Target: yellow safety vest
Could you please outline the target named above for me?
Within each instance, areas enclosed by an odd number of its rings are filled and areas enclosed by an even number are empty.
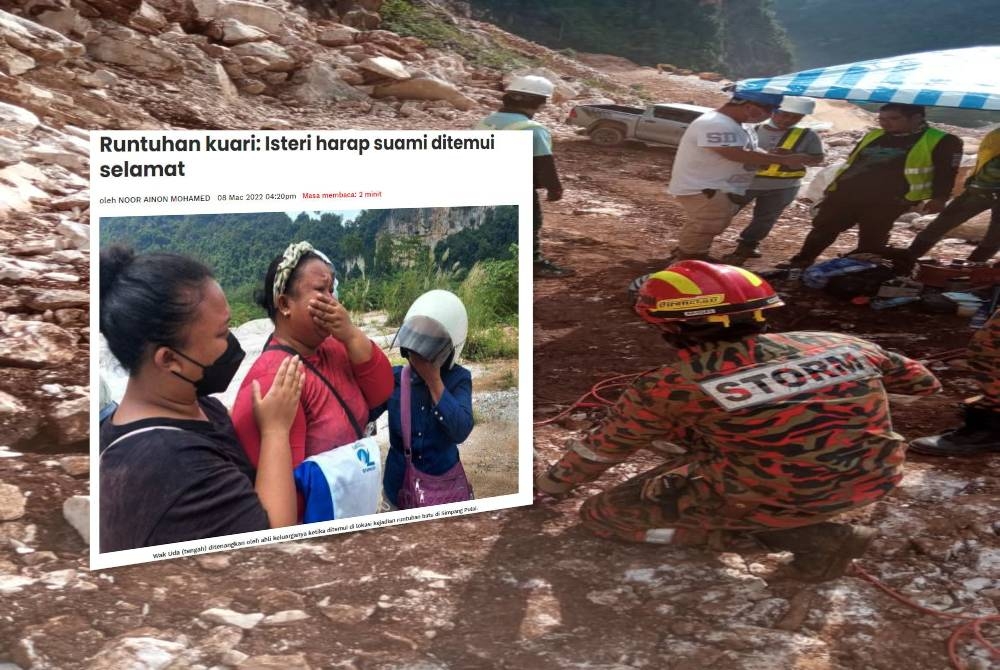
[[[932,199],[933,174],[934,170],[932,153],[935,147],[947,134],[943,131],[928,127],[907,154],[904,167],[904,175],[909,186],[905,199],[912,202],[917,202]],[[851,165],[862,150],[872,142],[885,134],[883,129],[875,129],[866,134],[849,156],[844,165],[838,172],[836,177],[827,190],[832,191],[836,190],[837,179]]]
[[[978,174],[988,162],[1000,155],[1000,129],[995,129],[986,135],[982,141],[977,156],[977,162],[973,174]]]
[[[761,177],[791,179],[803,178],[806,174],[805,167],[799,169],[785,168],[783,165],[775,163],[762,168],[756,172],[756,176]],[[805,133],[805,128],[798,127],[794,127],[786,132],[776,148],[781,149],[794,150],[802,139]]]

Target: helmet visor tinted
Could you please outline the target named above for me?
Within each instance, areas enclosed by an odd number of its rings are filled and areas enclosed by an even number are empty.
[[[425,316],[414,316],[402,325],[397,335],[396,342],[400,349],[407,349],[415,352],[438,367],[442,366],[451,354],[453,348],[451,340],[445,328],[437,321]]]

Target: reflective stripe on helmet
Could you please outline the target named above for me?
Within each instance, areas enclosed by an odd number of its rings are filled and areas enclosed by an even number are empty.
[[[730,325],[729,315],[753,312],[755,320],[761,320],[760,311],[785,304],[768,283],[754,273],[739,267],[695,261],[681,261],[662,271],[652,274],[640,289],[635,305],[636,312],[645,320],[656,325],[665,326],[673,322],[694,321],[705,321]]]
[[[649,280],[660,280],[668,283],[680,292],[690,295],[698,295],[702,293],[701,288],[689,278],[684,275],[668,270],[664,270],[653,274],[648,277]]]

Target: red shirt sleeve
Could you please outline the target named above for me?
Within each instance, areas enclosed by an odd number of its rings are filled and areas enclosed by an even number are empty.
[[[368,361],[352,366],[355,379],[370,409],[380,406],[388,400],[392,393],[394,385],[394,380],[391,363],[386,355],[377,344],[370,340],[372,345],[372,356]]]
[[[261,441],[259,429],[253,414],[252,380],[258,381],[262,396],[266,394],[273,382],[279,362],[287,355],[282,352],[264,352],[254,364],[241,385],[232,410],[232,421],[239,440],[252,465],[256,468],[259,461]],[[293,467],[299,465],[305,458],[306,426],[305,413],[300,403],[290,431],[289,440],[292,452]]]

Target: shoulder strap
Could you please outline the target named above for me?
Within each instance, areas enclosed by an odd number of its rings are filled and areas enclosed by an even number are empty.
[[[172,426],[156,425],[137,429],[126,433],[118,437],[101,450],[99,456],[99,464],[110,448],[135,435],[157,430],[162,430],[183,431],[184,429]]]
[[[778,146],[781,148],[792,150],[796,149],[805,137],[806,131],[804,127],[794,126],[789,129],[781,139]]]
[[[400,396],[401,418],[401,428],[403,436],[404,451],[407,461],[410,461],[412,457],[411,434],[411,369],[408,363],[402,369],[400,373],[400,382],[401,392]]]
[[[355,418],[346,403],[334,387],[319,370],[318,368],[303,357],[295,350],[291,347],[279,344],[272,344],[272,337],[269,336],[263,351],[277,350],[288,353],[294,356],[299,356],[303,364],[324,383],[338,401],[344,412],[351,424],[359,440],[364,438],[364,434]]]
[[[949,134],[944,131],[934,127],[928,126],[925,130],[921,139],[926,138],[936,143]]]

